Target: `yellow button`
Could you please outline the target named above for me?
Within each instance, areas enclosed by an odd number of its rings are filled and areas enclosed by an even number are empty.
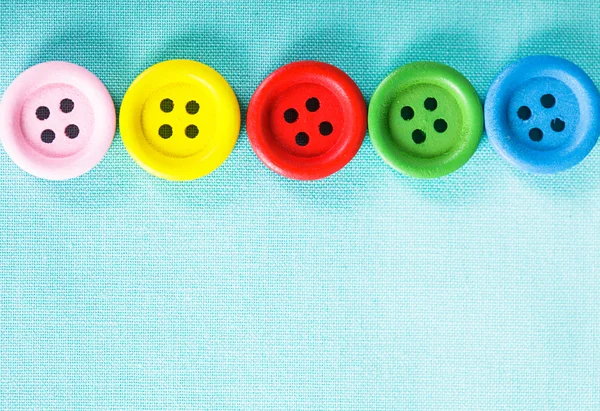
[[[235,94],[225,79],[216,71],[201,63],[188,60],[170,60],[152,66],[137,77],[126,92],[121,108],[119,120],[122,140],[131,157],[144,169],[155,176],[169,180],[191,180],[205,176],[221,165],[231,153],[236,143],[240,129],[240,109]]]

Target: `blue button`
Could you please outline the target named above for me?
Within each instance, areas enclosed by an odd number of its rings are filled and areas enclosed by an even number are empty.
[[[509,162],[521,170],[532,173],[556,173],[574,166],[583,160],[594,147],[600,135],[600,93],[592,81],[582,69],[567,60],[549,56],[533,56],[522,59],[511,65],[494,80],[488,92],[485,103],[485,124],[489,140],[494,149]]]

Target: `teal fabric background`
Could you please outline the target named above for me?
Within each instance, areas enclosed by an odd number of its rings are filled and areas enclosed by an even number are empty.
[[[514,169],[494,154],[485,136],[474,158],[456,174],[429,182],[408,178],[385,166],[367,138],[356,158],[339,173],[321,182],[293,182],[272,173],[252,153],[244,127],[232,156],[216,172],[198,181],[177,184],[156,179],[133,163],[118,134],[105,159],[90,173],[68,182],[47,182],[25,174],[0,150],[0,409],[77,410],[193,409],[456,410],[600,410],[600,147],[575,169],[553,176],[529,176]],[[255,88],[273,69],[297,59],[317,59],[337,65],[354,78],[368,100],[379,82],[396,67],[415,60],[435,60],[454,66],[473,82],[482,100],[493,78],[511,61],[534,53],[554,54],[574,61],[600,84],[600,10],[597,1],[388,1],[118,1],[0,1],[0,93],[24,68],[48,60],[67,60],[87,67],[106,84],[118,107],[129,84],[145,67],[170,58],[191,58],[215,67],[232,85],[244,111]]]

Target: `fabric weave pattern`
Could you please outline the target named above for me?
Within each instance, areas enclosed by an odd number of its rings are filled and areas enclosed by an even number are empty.
[[[391,170],[377,155],[367,137],[357,156],[338,174],[318,182],[290,182],[267,169],[253,154],[244,127],[236,147],[224,165],[204,179],[186,183],[164,182],[142,171],[127,154],[118,133],[105,159],[90,173],[68,182],[48,182],[24,174],[0,148],[0,410],[301,409],[344,410],[600,410],[600,148],[572,170],[553,176],[530,176],[514,169],[493,152],[485,136],[471,161],[453,175],[429,181],[411,179]],[[575,62],[600,84],[600,9],[596,0],[427,1],[290,0],[256,1],[0,0],[0,94],[25,68],[44,61],[65,60],[87,67],[105,83],[118,107],[132,79],[151,64],[172,58],[190,58],[212,66],[230,82],[245,112],[253,91],[268,74],[288,61],[319,59],[342,68],[357,82],[367,101],[381,80],[396,67],[417,60],[436,60],[458,69],[473,83],[481,99],[495,76],[512,61],[531,54],[553,54]]]

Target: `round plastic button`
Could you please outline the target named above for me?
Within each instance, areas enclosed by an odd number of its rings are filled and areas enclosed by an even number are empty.
[[[139,75],[126,92],[120,112],[120,129],[124,145],[133,159],[144,169],[155,176],[169,180],[191,180],[202,177],[219,167],[231,153],[236,143],[240,128],[240,109],[235,94],[225,79],[213,69],[201,63],[187,60],[171,60],[154,65]]]
[[[0,139],[7,153],[16,164],[25,171],[35,176],[51,180],[63,180],[79,176],[91,170],[105,155],[114,137],[116,118],[114,104],[107,90],[100,80],[89,71],[79,66],[64,62],[47,62],[32,67],[20,74],[7,89],[0,103]]]
[[[373,145],[379,154],[392,168],[411,176],[421,178],[433,178],[446,175],[460,168],[469,160],[476,150],[483,133],[483,112],[479,98],[471,83],[459,72],[442,64],[431,62],[415,62],[402,67],[391,73],[377,88],[371,100],[368,117],[369,131]]]
[[[593,148],[600,134],[600,94],[590,78],[577,66],[566,60],[549,56],[531,56],[523,59],[513,64],[497,77],[488,92],[485,105],[486,128],[491,145],[501,156],[521,170],[532,173],[554,173],[565,170],[581,162]]]
[[[324,178],[343,168],[357,153],[364,139],[366,132],[366,105],[358,87],[349,76],[339,69],[328,64],[311,61],[303,61],[289,64],[280,68],[267,77],[254,93],[249,105],[247,121],[248,136],[253,149],[262,162],[273,171],[291,179],[306,180],[314,180]]]

